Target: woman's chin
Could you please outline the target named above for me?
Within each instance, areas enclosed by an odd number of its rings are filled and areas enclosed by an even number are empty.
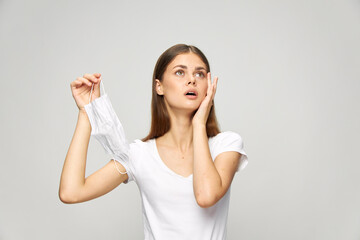
[[[183,107],[186,109],[192,112],[195,111],[199,108],[200,104],[196,104],[192,103],[194,104],[189,104]]]
[[[196,112],[200,105],[200,103],[196,101],[187,101],[181,104],[180,103],[172,105],[167,106],[169,107],[176,111],[183,111],[187,113],[191,114],[195,112]]]
[[[173,107],[172,109],[177,112],[184,112],[184,114],[192,115],[197,111],[198,107],[199,106],[176,106],[178,107]]]

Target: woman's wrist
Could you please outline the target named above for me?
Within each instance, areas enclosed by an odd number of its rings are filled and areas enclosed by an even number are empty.
[[[84,107],[80,108],[79,109],[79,114],[86,114],[86,111]]]
[[[193,127],[194,130],[199,129],[206,129],[206,125],[207,124],[198,122],[194,122],[192,123]]]

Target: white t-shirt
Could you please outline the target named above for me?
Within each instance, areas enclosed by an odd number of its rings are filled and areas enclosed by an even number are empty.
[[[124,184],[134,181],[138,186],[141,196],[145,240],[222,240],[226,239],[227,227],[227,221],[231,186],[225,195],[214,205],[208,208],[202,208],[197,204],[193,190],[193,175],[184,177],[176,173],[166,166],[160,157],[156,146],[155,139],[151,139],[145,142],[138,139],[128,144],[128,151],[125,157],[113,157],[124,166],[128,175],[128,180]],[[105,145],[112,140],[124,138],[124,133],[120,122],[114,117],[114,113],[109,99],[105,96],[96,99],[90,104],[85,106],[92,126],[92,136],[94,134],[107,151]],[[226,131],[209,138],[209,147],[211,155],[214,160],[218,154],[228,151],[235,151],[242,154],[239,167],[237,171],[244,169],[248,162],[247,156],[243,148],[243,140],[239,134],[231,131]],[[106,125],[108,130],[101,130],[99,125]],[[118,136],[115,136],[114,132],[118,132]],[[116,143],[112,143],[112,149]],[[110,125],[117,126],[111,128]]]

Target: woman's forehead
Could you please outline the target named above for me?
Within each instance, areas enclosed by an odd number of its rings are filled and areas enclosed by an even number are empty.
[[[206,65],[198,55],[193,53],[183,53],[178,55],[169,63],[168,68],[172,68],[171,69],[178,65],[186,66],[189,68],[195,68],[202,67],[206,69],[207,69]]]

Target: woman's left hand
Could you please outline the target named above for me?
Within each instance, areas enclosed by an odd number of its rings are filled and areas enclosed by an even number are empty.
[[[206,125],[210,110],[213,104],[213,100],[215,95],[217,85],[218,77],[215,77],[213,83],[211,81],[211,73],[209,72],[207,73],[208,85],[207,94],[206,96],[200,105],[197,111],[192,120],[192,125],[199,124]]]

